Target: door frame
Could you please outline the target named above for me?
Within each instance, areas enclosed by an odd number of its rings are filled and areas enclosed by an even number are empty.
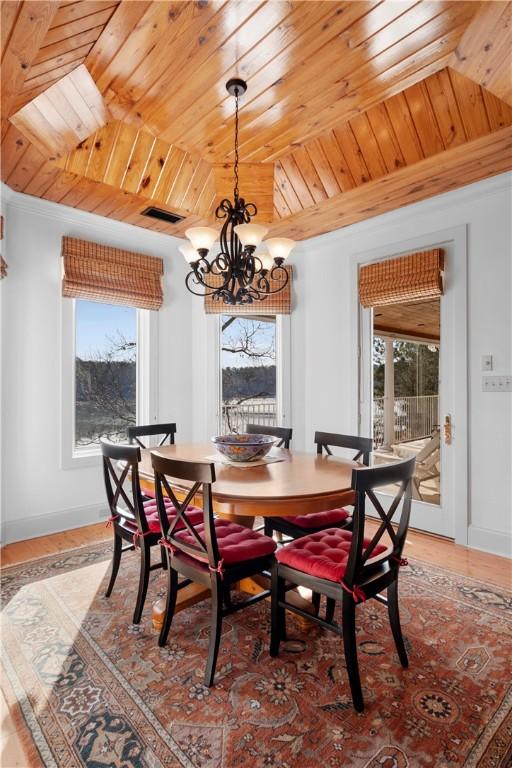
[[[351,367],[358,374],[352,378],[351,391],[351,413],[354,414],[352,427],[358,435],[365,426],[367,431],[369,426],[368,415],[362,412],[362,405],[365,401],[364,383],[371,380],[368,375],[363,375],[365,364],[369,369],[370,359],[365,362],[363,352],[368,349],[371,336],[371,310],[365,310],[360,305],[358,297],[358,272],[360,264],[379,261],[417,251],[446,246],[449,242],[453,251],[452,258],[445,263],[444,279],[445,287],[450,293],[450,302],[442,304],[441,312],[449,312],[449,324],[445,332],[450,332],[449,347],[457,352],[449,358],[441,346],[441,377],[451,376],[452,384],[451,390],[455,395],[440,397],[439,411],[441,422],[447,412],[451,416],[453,427],[453,439],[448,462],[451,481],[444,503],[452,509],[453,537],[456,543],[467,545],[470,516],[468,485],[468,365],[467,342],[467,224],[426,233],[399,241],[391,241],[377,247],[352,254],[350,275],[351,285],[350,327],[352,356]]]

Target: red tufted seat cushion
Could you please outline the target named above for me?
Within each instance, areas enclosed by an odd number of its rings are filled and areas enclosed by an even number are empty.
[[[228,565],[262,557],[272,554],[275,550],[277,545],[271,538],[245,527],[224,519],[215,519],[215,528],[220,557],[224,561],[224,565]],[[189,545],[197,545],[189,531],[186,530],[177,534],[176,538]],[[196,525],[197,532],[202,539],[204,535],[204,524]]]
[[[293,541],[278,550],[276,557],[279,562],[307,574],[338,583],[344,576],[352,542],[352,533],[342,529],[332,528],[313,533]],[[372,558],[387,550],[385,545],[377,545],[372,553]],[[370,539],[364,538],[364,548],[370,544]]]
[[[160,526],[158,514],[158,508],[156,499],[150,499],[143,504],[147,522],[150,532],[160,533]],[[195,526],[203,521],[203,514],[202,510],[193,506],[187,506],[187,517],[191,524]],[[164,497],[164,502],[170,524],[176,515],[176,509],[169,498]],[[184,528],[184,524],[180,521],[177,528],[181,529]]]
[[[284,521],[305,529],[315,529],[324,528],[342,523],[351,517],[350,512],[342,508],[333,509],[299,516],[288,516],[285,518],[278,518]]]

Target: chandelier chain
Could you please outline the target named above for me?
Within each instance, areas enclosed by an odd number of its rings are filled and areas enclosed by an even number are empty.
[[[239,122],[239,93],[238,88],[235,91],[235,153],[234,174],[235,182],[234,191],[234,195],[235,207],[239,197],[239,178],[238,169],[239,159],[238,144]]]

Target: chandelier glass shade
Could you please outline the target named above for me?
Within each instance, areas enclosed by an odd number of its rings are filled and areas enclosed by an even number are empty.
[[[230,79],[226,85],[228,92],[235,97],[235,152],[233,201],[226,198],[221,201],[216,210],[216,218],[223,221],[220,234],[212,227],[195,227],[187,229],[185,234],[188,239],[179,249],[191,267],[185,281],[188,290],[195,295],[208,296],[229,305],[251,304],[255,301],[262,301],[271,294],[281,291],[288,284],[289,274],[283,265],[285,260],[295,245],[295,241],[288,238],[271,238],[263,240],[268,231],[267,227],[251,222],[258,212],[254,203],[247,203],[239,194],[238,116],[239,112],[239,97],[247,91],[247,84],[241,79]],[[210,256],[210,251],[217,240],[221,246],[215,256]],[[261,245],[266,246],[267,250],[256,251]]]

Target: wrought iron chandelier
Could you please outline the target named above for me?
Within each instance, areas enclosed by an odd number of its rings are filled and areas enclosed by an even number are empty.
[[[235,99],[235,149],[233,202],[226,198],[221,201],[216,210],[216,217],[224,221],[219,235],[216,229],[208,227],[195,227],[187,229],[185,234],[189,241],[179,248],[192,269],[185,280],[188,291],[199,296],[209,296],[228,305],[248,304],[264,300],[271,294],[279,292],[287,285],[289,278],[288,272],[283,265],[285,260],[295,245],[295,241],[288,238],[270,238],[263,243],[269,251],[256,252],[268,230],[266,227],[250,222],[257,215],[257,207],[252,203],[247,203],[239,194],[239,151],[238,144],[239,122],[239,98],[248,90],[245,81],[235,78],[226,83],[227,90]],[[220,250],[212,259],[207,258],[211,248],[218,239],[220,243]]]

